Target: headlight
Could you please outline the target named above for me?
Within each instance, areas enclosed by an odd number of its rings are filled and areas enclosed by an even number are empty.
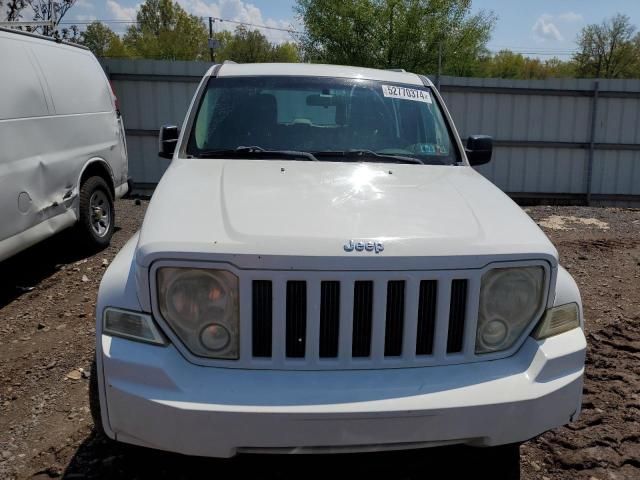
[[[543,308],[544,271],[542,267],[512,267],[492,269],[483,275],[481,287],[475,351],[480,354],[506,350],[510,348],[530,325],[535,320],[541,315]]]
[[[580,326],[579,308],[577,303],[570,303],[548,309],[544,317],[534,331],[532,335],[535,339],[540,340],[569,331]]]
[[[162,316],[190,351],[197,356],[222,359],[237,359],[239,355],[239,328],[238,279],[234,274],[221,270],[190,269],[178,268],[160,268],[157,273],[159,306]]]

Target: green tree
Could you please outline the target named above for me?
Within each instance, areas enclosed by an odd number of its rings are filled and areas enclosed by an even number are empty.
[[[549,74],[548,77],[553,78],[576,78],[576,66],[575,62],[571,61],[563,61],[556,57],[550,59],[545,62],[546,67]]]
[[[557,58],[553,58],[545,61],[535,58],[526,57],[521,54],[513,52],[509,50],[502,50],[492,56],[488,56],[482,60],[479,70],[480,75],[486,77],[508,78],[515,79],[540,79],[566,77],[573,77],[575,73],[573,64],[570,62],[564,62]]]
[[[627,78],[638,74],[640,67],[640,37],[634,36],[636,29],[631,23],[630,18],[625,15],[619,14],[599,24],[592,24],[583,28],[578,37],[578,53],[575,54],[574,59],[578,76],[584,77],[609,78]]]
[[[172,0],[145,0],[137,12],[137,24],[129,27],[124,38],[124,46],[136,57],[179,60],[203,60],[208,57],[207,51],[208,32],[202,19],[194,15],[189,14],[176,2]]]
[[[495,15],[485,12],[471,14],[471,0],[297,0],[296,10],[305,27],[300,39],[305,60],[383,68],[402,68],[421,73],[435,73],[438,69],[438,56],[441,48],[444,73],[456,75],[470,75],[477,71],[478,59],[487,53],[486,46],[495,22]]]
[[[522,72],[524,71],[525,59],[522,55],[513,52],[509,50],[502,50],[492,56],[489,56],[483,59],[481,68],[480,69],[481,74],[486,77],[509,78],[521,78]]]
[[[81,38],[79,43],[87,47],[98,57],[127,57],[128,55],[123,43],[119,36],[107,26],[99,21],[95,21],[87,26],[86,30],[82,33]]]
[[[227,31],[220,32],[214,35],[215,39],[218,41],[218,47],[216,51],[216,61],[232,60],[241,63],[282,62],[295,62],[299,61],[299,55],[297,46],[293,43],[289,42],[278,45],[271,43],[262,33],[257,30],[250,30],[241,25],[236,28],[233,34]]]
[[[299,62],[300,58],[298,46],[293,42],[287,42],[280,44],[273,47],[272,57],[271,61],[275,62],[286,63],[292,63]]]
[[[264,35],[256,30],[250,30],[243,26],[239,26],[236,30],[231,40],[225,48],[224,55],[237,62],[246,63],[251,63],[268,62],[270,58],[272,50],[272,46]]]

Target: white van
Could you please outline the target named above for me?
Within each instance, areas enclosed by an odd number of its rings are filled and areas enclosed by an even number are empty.
[[[118,110],[116,98],[99,63],[92,53],[83,47],[13,30],[0,29],[0,261],[64,229],[76,225],[81,238],[92,247],[105,247],[109,242],[114,229],[114,199],[122,197],[127,191],[128,164],[123,123]]]

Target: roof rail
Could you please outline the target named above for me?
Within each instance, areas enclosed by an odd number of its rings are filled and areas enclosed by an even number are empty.
[[[406,70],[402,68],[387,68],[384,70],[389,71],[390,71],[402,73],[406,73]]]
[[[11,28],[0,27],[0,32],[4,32],[9,33],[31,37],[37,39],[65,45],[78,48],[85,50],[91,50],[85,46],[71,42],[66,41],[56,38],[42,35],[30,32],[28,32]]]
[[[236,64],[238,63],[232,60],[225,60],[224,59],[223,64]]]

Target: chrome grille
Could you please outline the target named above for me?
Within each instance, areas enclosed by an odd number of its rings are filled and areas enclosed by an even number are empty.
[[[328,370],[401,368],[460,364],[501,359],[513,355],[522,345],[530,331],[523,333],[522,337],[511,349],[491,354],[475,354],[475,345],[481,280],[484,273],[497,266],[499,260],[487,261],[484,267],[471,268],[391,271],[369,270],[314,270],[291,269],[269,270],[240,269],[227,263],[191,262],[195,268],[228,270],[239,279],[239,359],[233,360],[204,358],[193,355],[182,343],[163,319],[158,304],[156,277],[159,267],[183,267],[185,261],[169,260],[155,262],[150,270],[151,308],[155,318],[165,333],[185,357],[195,364],[228,368],[287,370]],[[552,300],[548,294],[555,281],[555,272],[546,260],[515,260],[500,263],[500,267],[541,266],[545,272],[543,305],[549,307]]]

